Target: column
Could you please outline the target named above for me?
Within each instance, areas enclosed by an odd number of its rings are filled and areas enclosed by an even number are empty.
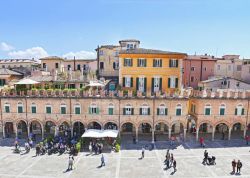
[[[231,132],[232,128],[229,128],[228,136],[228,140],[232,139],[231,138]]]
[[[183,137],[184,135],[183,140],[184,142],[186,139],[186,135],[187,129],[184,129]]]
[[[71,137],[75,136],[74,135],[73,131],[73,127],[69,128],[71,129]]]
[[[171,138],[171,129],[170,127],[168,131],[169,132],[168,135],[170,141]]]
[[[44,138],[44,129],[43,125],[41,129],[42,133],[42,141]]]
[[[27,138],[29,138],[30,134],[29,122],[28,124],[27,122],[27,134],[28,134]]]
[[[136,128],[136,144],[138,141],[138,128]]]
[[[17,139],[18,135],[18,130],[17,132],[18,128],[17,130],[17,124],[16,123],[14,124],[13,122],[15,133]]]
[[[58,128],[59,130],[58,126],[55,126],[55,130],[54,134],[55,138],[58,134]]]
[[[3,122],[3,140],[5,137],[5,124]]]
[[[243,138],[245,139],[247,130],[247,126],[246,128],[245,126],[243,134]]]
[[[214,141],[215,129],[215,127],[213,127],[212,132],[212,141]]]
[[[154,136],[154,129],[152,129],[152,143],[156,142],[155,141]]]
[[[199,127],[196,131],[196,141],[200,140],[199,139]]]

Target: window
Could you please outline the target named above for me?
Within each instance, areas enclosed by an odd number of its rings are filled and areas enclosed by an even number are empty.
[[[100,56],[103,55],[104,55],[104,54],[103,50],[99,50],[99,54]]]
[[[191,111],[192,113],[196,113],[196,105],[192,104],[191,105]]]
[[[89,108],[89,114],[99,114],[99,109],[96,104],[91,104],[91,106]]]
[[[168,110],[164,104],[161,104],[157,109],[157,115],[168,115]]]
[[[36,106],[33,102],[31,106],[31,111],[33,114],[36,113]]]
[[[46,63],[43,63],[43,67],[45,70],[46,67]]]
[[[59,68],[59,64],[57,63],[55,63],[55,68],[58,69]]]
[[[195,71],[195,67],[191,67],[191,71]]]
[[[46,105],[46,114],[51,114],[52,112],[52,107],[50,105]]]
[[[194,82],[194,78],[195,77],[191,76],[191,82]]]
[[[145,84],[146,78],[142,77],[137,78],[139,79],[138,90],[142,92],[144,92],[145,91],[146,83]]]
[[[123,77],[123,87],[133,87],[133,78],[129,77]]]
[[[220,116],[225,115],[225,104],[221,104],[219,110],[220,108],[219,113],[219,115],[222,115]]]
[[[162,87],[162,78],[158,77],[154,77],[153,79],[152,77],[152,92],[156,92],[161,91]]]
[[[10,104],[5,104],[4,108],[5,106],[5,113],[10,113]]]
[[[77,66],[77,70],[81,70],[81,65],[79,63]]]
[[[2,65],[2,68],[5,68],[5,65]]]
[[[77,104],[74,106],[75,114],[81,114],[81,108],[80,104]]]
[[[242,70],[242,66],[241,65],[237,65],[237,71],[241,71]]]
[[[240,115],[244,115],[244,109],[242,104],[240,104],[236,106],[235,111],[235,115],[240,116]]]
[[[20,103],[18,103],[18,113],[23,113],[23,105],[20,101]]]
[[[176,107],[176,116],[178,116],[182,115],[182,108],[181,104],[178,104]]]
[[[133,66],[132,61],[132,59],[130,58],[124,58],[124,67],[129,67]]]
[[[109,104],[108,111],[108,115],[113,115],[114,109],[114,105],[113,104]]]
[[[231,71],[231,65],[229,65],[228,68],[229,71]]]
[[[130,106],[129,104],[124,107],[126,108],[123,108],[123,115],[133,115],[134,114],[134,110],[131,105]]]
[[[162,59],[153,59],[153,67],[162,67]]]
[[[217,65],[217,70],[220,70],[220,65]]]
[[[141,106],[140,111],[140,115],[150,115],[150,109],[148,105],[145,104]]]
[[[208,68],[204,67],[204,71],[208,70],[206,69]]]
[[[104,69],[104,62],[100,62],[100,69]]]
[[[250,74],[250,68],[249,66],[248,71]]]
[[[113,62],[113,68],[114,70],[118,70],[119,68],[119,63],[117,62]]]
[[[146,59],[139,58],[138,60],[137,58],[137,66],[140,67],[146,67],[146,61],[147,63]]]
[[[127,49],[133,49],[133,46],[135,45],[131,44],[127,44]]]
[[[65,104],[61,104],[60,108],[61,112],[61,114],[66,114],[66,105]]]
[[[169,78],[168,79],[168,88],[178,88],[178,78],[174,76],[173,76]]]
[[[206,104],[205,107],[205,112],[204,110],[205,113],[203,114],[207,115],[211,115],[211,105],[210,104]]]
[[[68,65],[67,68],[68,71],[71,70],[71,65]]]
[[[169,67],[176,67],[177,69],[178,65],[178,60],[174,59],[170,59],[169,62]]]

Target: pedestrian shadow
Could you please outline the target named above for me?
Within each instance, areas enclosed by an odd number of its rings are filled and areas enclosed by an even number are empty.
[[[240,176],[242,174],[240,173],[235,173],[236,176]]]
[[[88,153],[86,154],[84,155],[86,156],[91,156],[93,154]]]
[[[141,157],[139,158],[138,159],[138,160],[142,160],[144,158]]]
[[[102,165],[100,165],[96,167],[99,169],[102,168]]]
[[[170,175],[174,175],[176,172],[177,171],[173,171],[173,173],[172,171]]]
[[[65,173],[72,171],[69,169],[66,169],[66,170],[62,172]]]

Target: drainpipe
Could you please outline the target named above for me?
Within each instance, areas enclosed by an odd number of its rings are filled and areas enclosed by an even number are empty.
[[[75,136],[73,135],[73,131],[72,118],[72,108],[71,103],[72,105],[71,98],[72,100],[71,95],[69,99],[70,99],[70,109],[69,107],[70,111],[70,119],[71,133],[71,137]]]
[[[4,140],[5,136],[5,130],[3,129],[5,129],[2,115],[2,98],[0,98],[0,106],[1,118],[2,126],[3,132],[2,130],[3,134],[2,137]]]
[[[153,117],[153,121],[152,134],[152,143],[155,143],[155,134],[154,136],[155,132],[155,97],[154,95],[153,102],[153,113],[152,111]]]
[[[119,136],[118,134],[119,138],[121,138],[121,130],[120,126],[121,128],[120,117],[120,98],[118,98],[119,104],[118,117],[118,123],[119,125],[118,126],[119,130],[118,128],[118,132]]]
[[[28,109],[27,104],[27,95],[25,98],[25,102],[26,108],[25,106],[26,113],[26,117],[27,127],[27,131],[28,133],[27,132],[29,138],[30,131],[28,117],[28,112],[27,107]],[[42,127],[43,127],[43,126],[42,125]]]
[[[243,135],[245,139],[247,129],[248,127],[248,123],[249,109],[249,99],[248,97],[248,102],[247,115],[246,124],[246,128],[244,130],[244,135]]]

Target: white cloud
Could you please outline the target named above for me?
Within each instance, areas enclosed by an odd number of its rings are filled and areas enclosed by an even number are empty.
[[[16,51],[12,51],[8,53],[8,57],[9,56],[12,58],[33,58],[37,59],[45,57],[49,56],[48,55],[48,53],[41,47],[33,47],[28,49],[21,51],[23,50]]]
[[[0,50],[5,51],[10,51],[14,49],[14,47],[4,42],[1,42],[0,45]]]
[[[76,52],[70,52],[63,55],[64,58],[73,59],[75,57],[77,59],[91,59],[96,58],[96,56],[95,52],[87,51],[80,51]]]

